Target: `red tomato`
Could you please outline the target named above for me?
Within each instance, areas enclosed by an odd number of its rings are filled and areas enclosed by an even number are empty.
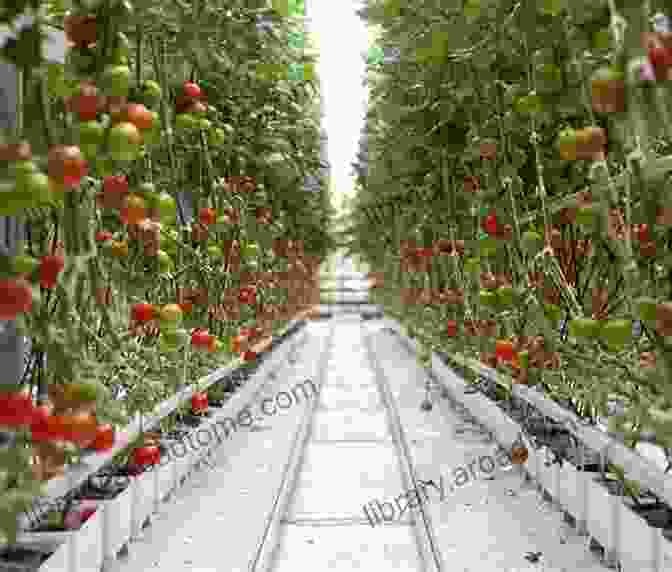
[[[144,105],[132,103],[127,106],[125,110],[125,120],[130,123],[136,126],[139,130],[143,131],[152,129],[154,122],[154,117],[151,111],[148,110]]]
[[[447,325],[447,333],[449,337],[456,337],[458,332],[458,325],[456,321],[454,320],[448,320]]]
[[[498,221],[496,213],[490,213],[483,219],[482,224],[483,229],[488,235],[493,236],[497,235],[499,230]]]
[[[153,445],[148,445],[134,449],[132,456],[132,464],[142,467],[145,467],[149,465],[157,465],[160,461],[160,451],[158,447]]]
[[[96,241],[99,242],[103,243],[113,239],[113,234],[109,231],[105,230],[101,230],[96,233]]]
[[[101,100],[98,93],[97,87],[92,82],[81,82],[78,93],[72,97],[67,106],[70,110],[77,114],[80,122],[95,121],[101,108]]]
[[[198,99],[202,97],[203,93],[200,87],[196,84],[192,82],[185,82],[183,86],[183,93],[185,97],[193,99]]]
[[[209,406],[207,393],[201,392],[197,392],[192,395],[191,402],[192,412],[198,413],[207,410],[208,406]]]
[[[115,434],[114,427],[110,424],[103,424],[96,427],[95,438],[91,447],[97,451],[105,451],[109,450],[113,447],[115,440]]]
[[[648,224],[645,223],[638,225],[636,232],[637,239],[641,242],[647,242],[651,239],[650,235],[649,228]]]
[[[146,323],[154,319],[155,315],[155,310],[154,306],[148,303],[136,303],[131,308],[131,316],[133,321],[140,323]]]
[[[254,361],[257,357],[257,356],[256,352],[249,350],[248,350],[244,352],[242,357],[244,361]]]
[[[58,276],[63,269],[65,264],[63,256],[57,255],[45,255],[41,260],[39,269],[40,285],[44,288],[50,289],[55,287]]]
[[[79,147],[75,146],[60,146],[54,146],[49,150],[47,171],[50,179],[66,188],[72,188],[77,186],[88,171],[87,163]]]
[[[32,308],[32,291],[29,283],[22,279],[4,279],[0,281],[0,319],[7,320],[15,319],[18,315],[29,312]]]
[[[203,348],[207,348],[210,343],[211,335],[205,330],[197,330],[192,333],[191,338],[191,343],[194,347]]]
[[[51,439],[49,431],[49,419],[51,415],[51,408],[47,405],[39,405],[34,410],[31,425],[31,437],[33,442],[46,441]]]
[[[240,289],[238,297],[238,301],[242,304],[252,305],[256,303],[256,288],[250,286],[248,287],[244,287]]]
[[[105,194],[124,195],[128,194],[129,190],[129,185],[126,177],[122,175],[118,175],[116,176],[108,176],[103,178],[103,191]]]
[[[16,392],[4,392],[0,394],[0,425],[11,427],[15,427],[28,425],[32,422],[34,411],[34,406],[31,397],[26,390]]]
[[[215,223],[217,218],[217,214],[214,208],[201,208],[199,211],[199,220],[203,225],[207,226]]]

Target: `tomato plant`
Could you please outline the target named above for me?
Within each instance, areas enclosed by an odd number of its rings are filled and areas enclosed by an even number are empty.
[[[280,70],[313,60],[288,44],[300,21],[275,13],[273,34],[248,23],[259,17],[259,10],[242,2],[218,5],[131,1],[122,3],[75,3],[66,15],[52,3],[43,3],[45,21],[65,29],[69,44],[65,64],[47,63],[32,55],[43,53],[40,34],[26,34],[2,57],[24,68],[25,85],[17,101],[17,129],[0,131],[0,185],[3,189],[1,216],[16,216],[27,231],[17,257],[0,256],[0,319],[16,319],[31,342],[30,368],[22,382],[32,393],[50,397],[33,424],[34,443],[29,432],[17,432],[45,467],[63,464],[68,448],[64,441],[105,451],[110,445],[109,425],[120,424],[138,412],[146,413],[175,392],[177,382],[187,383],[232,359],[229,342],[241,326],[257,325],[266,337],[312,303],[309,295],[320,260],[335,244],[328,227],[332,215],[326,173],[322,168],[318,83],[309,77],[289,79],[286,73],[268,74],[256,66],[262,62]],[[73,399],[76,392],[94,381],[100,385],[94,401]],[[291,272],[296,289],[253,275],[261,272],[277,277]],[[302,183],[310,177],[319,179],[319,192],[306,192]],[[186,352],[192,330],[201,329],[194,345],[206,351]],[[285,241],[288,247],[274,256],[267,247],[275,241]],[[174,22],[198,30],[198,35],[175,33]],[[30,425],[28,418],[6,417],[18,429]],[[238,39],[222,58],[224,36]],[[57,473],[34,470],[36,479],[47,480]],[[33,398],[21,398],[26,413]]]

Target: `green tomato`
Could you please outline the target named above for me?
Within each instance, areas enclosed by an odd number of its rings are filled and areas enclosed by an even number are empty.
[[[505,285],[499,287],[496,292],[499,304],[505,307],[510,307],[514,305],[516,297],[515,291],[513,287],[509,285]]]
[[[599,333],[600,339],[611,349],[617,350],[623,348],[632,341],[632,333],[633,325],[632,320],[624,319],[612,319],[603,324]]]
[[[98,154],[100,147],[104,141],[105,131],[104,126],[99,121],[88,121],[78,125],[78,132],[79,146],[83,153],[88,157],[94,157]]]
[[[596,224],[599,214],[599,205],[595,204],[588,205],[584,205],[578,208],[576,218],[576,222],[580,225],[586,227],[592,228]]]
[[[468,19],[474,19],[479,17],[481,13],[481,4],[480,0],[466,0],[463,8],[463,12],[464,16]]]
[[[31,159],[26,161],[18,161],[11,163],[9,167],[10,173],[14,176],[17,187],[22,185],[28,178],[38,172],[37,166]]]
[[[33,173],[26,178],[24,182],[25,188],[25,192],[31,195],[37,204],[43,204],[52,202],[53,199],[48,176],[43,173]]]
[[[40,261],[28,255],[19,255],[11,258],[11,266],[13,271],[18,274],[31,274],[38,269],[40,265]]]
[[[34,197],[27,193],[19,191],[17,189],[2,193],[2,202],[0,205],[0,216],[15,216],[26,210],[35,206],[35,202]]]
[[[532,230],[528,230],[523,233],[521,237],[521,247],[528,255],[532,256],[538,253],[541,249],[543,245],[543,239],[541,235],[537,232]]]
[[[161,273],[168,273],[172,271],[174,267],[173,261],[170,255],[166,251],[162,250],[158,250],[156,255],[159,271]]]
[[[47,88],[49,93],[59,98],[64,98],[69,96],[71,91],[65,78],[64,64],[56,63],[47,63]]]
[[[117,64],[127,63],[129,58],[131,45],[129,40],[127,36],[122,32],[118,32],[115,42],[112,60]]]
[[[166,218],[176,218],[177,208],[176,200],[169,194],[164,191],[157,196],[156,200],[155,207],[158,211],[161,219]]]
[[[478,241],[480,255],[486,257],[491,257],[496,254],[498,249],[498,245],[497,240],[491,237],[487,236],[482,238]]]
[[[101,82],[107,96],[118,97],[127,97],[129,93],[131,84],[131,71],[129,67],[117,65],[106,68],[103,73]]]
[[[162,91],[161,87],[157,81],[151,80],[145,80],[142,84],[141,89],[142,97],[146,105],[151,106],[159,103],[162,95]]]
[[[212,124],[209,120],[205,118],[202,118],[197,120],[200,129],[207,132],[208,131],[212,128]]]
[[[636,300],[635,304],[637,309],[637,313],[640,319],[645,322],[655,322],[657,317],[657,302],[653,298],[647,297],[643,297]]]
[[[213,258],[218,259],[222,258],[223,256],[223,251],[221,247],[216,245],[212,245],[207,248],[208,255]]]
[[[181,113],[176,116],[175,123],[176,129],[186,131],[195,130],[198,126],[198,119],[191,114],[187,113]]]
[[[177,327],[173,328],[169,328],[165,330],[161,329],[161,337],[167,345],[174,347],[181,347],[185,345],[190,339],[189,333],[183,328]]]
[[[479,295],[479,301],[480,305],[491,308],[497,307],[499,300],[496,292],[488,290],[480,290]]]
[[[226,142],[226,132],[221,128],[216,128],[211,130],[208,134],[208,141],[211,147],[218,147],[223,146]]]
[[[244,258],[255,258],[258,254],[258,245],[255,243],[247,243],[242,250]]]
[[[551,323],[556,324],[558,323],[562,315],[562,310],[558,305],[550,303],[543,303],[544,313],[545,316]]]
[[[591,339],[597,338],[600,331],[600,324],[598,321],[591,318],[576,318],[569,321],[569,332],[571,336],[576,338]]]
[[[472,275],[477,275],[481,272],[480,260],[477,258],[470,258],[465,261],[464,268],[464,273]]]

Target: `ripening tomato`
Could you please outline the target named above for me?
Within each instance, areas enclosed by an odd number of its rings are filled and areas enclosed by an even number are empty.
[[[202,224],[206,226],[210,225],[215,224],[217,218],[217,214],[215,209],[206,207],[199,210],[199,220]]]
[[[66,189],[76,187],[87,173],[88,169],[87,163],[79,147],[75,146],[60,146],[52,146],[48,154],[48,165],[47,170],[49,178],[60,184]]]
[[[495,352],[498,360],[506,362],[510,362],[513,360],[515,352],[514,353],[513,343],[509,340],[497,340]]]
[[[40,285],[44,288],[50,289],[55,287],[58,276],[65,266],[65,262],[63,256],[57,255],[47,255],[41,258],[39,270],[40,278]]]
[[[139,224],[142,221],[147,218],[147,214],[146,203],[144,199],[138,195],[131,194],[124,198],[120,212],[121,219],[124,224],[131,225]]]
[[[166,325],[176,325],[181,322],[183,313],[182,310],[178,304],[167,304],[160,309],[159,314],[159,319]]]
[[[64,415],[63,424],[64,422],[64,436],[66,441],[72,442],[82,447],[88,446],[95,438],[97,425],[95,417],[91,414],[87,413],[74,413]]]
[[[192,99],[199,99],[204,95],[201,89],[196,83],[192,82],[185,82],[183,86],[183,93],[185,97]]]
[[[136,303],[131,308],[131,316],[133,321],[140,323],[146,323],[154,319],[156,315],[155,307],[151,304],[147,303]]]
[[[153,128],[154,124],[154,115],[144,105],[133,103],[128,105],[125,110],[125,120],[134,125],[141,131],[149,130]]]
[[[110,424],[103,424],[96,427],[95,436],[94,440],[92,444],[92,448],[97,451],[105,451],[109,450],[114,446],[115,438],[115,434],[114,427]]]
[[[110,129],[108,139],[109,153],[114,160],[121,162],[130,162],[136,159],[140,151],[140,147],[143,140],[142,135],[138,128],[133,124],[128,122],[123,122],[116,125]]]
[[[113,240],[108,242],[111,254],[116,258],[128,258],[130,250],[127,241],[117,241]]]

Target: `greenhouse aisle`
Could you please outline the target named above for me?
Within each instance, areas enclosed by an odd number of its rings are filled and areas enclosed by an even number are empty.
[[[479,457],[503,458],[467,414],[451,409],[448,402],[433,394],[434,407],[428,412],[418,407],[425,396],[424,379],[412,356],[377,322],[363,322],[354,316],[309,324],[309,338],[290,374],[267,385],[258,399],[270,398],[310,377],[322,386],[317,398],[300,403],[237,433],[222,445],[212,467],[202,470],[158,516],[141,541],[131,544],[128,556],[115,564],[115,570],[127,572],[153,569],[162,572],[262,571],[287,572],[307,567],[313,570],[448,570],[452,572],[595,571],[604,569],[552,507],[545,506],[536,491],[524,483],[514,469],[499,466],[489,474],[488,463],[479,464]],[[476,479],[451,492],[460,468],[467,468]],[[408,504],[419,506],[411,513]],[[383,523],[380,506],[388,521]]]

